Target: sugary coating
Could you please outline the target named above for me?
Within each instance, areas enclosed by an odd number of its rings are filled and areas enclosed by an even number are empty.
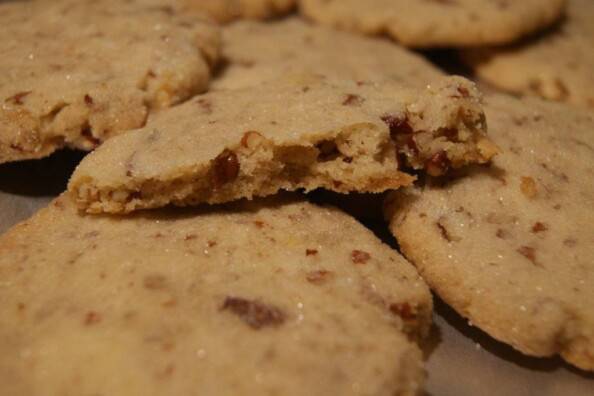
[[[424,378],[421,352],[412,340],[422,337],[429,329],[432,305],[430,291],[411,265],[353,219],[335,209],[318,207],[295,199],[274,198],[250,204],[183,210],[152,211],[126,217],[82,216],[67,197],[60,197],[46,209],[0,238],[0,375],[3,395],[125,395],[129,396],[186,395],[386,395],[417,395]]]
[[[139,1],[99,0],[95,1],[55,0],[51,1],[12,2],[0,5],[0,22],[3,34],[0,45],[0,162],[44,157],[65,146],[85,150],[91,150],[106,139],[122,132],[144,126],[148,113],[173,105],[205,89],[210,77],[210,67],[218,57],[220,41],[218,28],[204,18],[181,16],[168,7],[150,7]]]
[[[529,99],[523,101],[505,96],[491,96],[486,99],[485,110],[490,125],[490,136],[503,150],[490,167],[476,167],[451,180],[430,182],[419,191],[392,195],[387,201],[387,214],[403,252],[417,267],[427,282],[443,299],[474,324],[496,338],[527,354],[538,356],[560,355],[571,364],[586,370],[594,370],[594,229],[594,119],[592,114],[564,105]]]

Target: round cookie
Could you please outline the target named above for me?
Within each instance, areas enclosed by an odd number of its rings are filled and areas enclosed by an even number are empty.
[[[303,14],[318,22],[339,28],[361,32],[367,34],[387,34],[404,45],[412,47],[461,47],[511,43],[522,37],[540,30],[548,26],[560,17],[564,9],[566,0],[525,0],[519,1],[499,0],[301,0],[300,7]]]
[[[532,39],[511,47],[469,50],[463,54],[463,58],[475,71],[478,77],[497,87],[514,93],[539,95],[544,98],[588,107],[594,109],[594,34],[594,2],[587,0],[570,0],[566,18],[555,28]]]
[[[293,73],[308,72],[358,81],[373,81],[387,79],[423,86],[444,74],[420,56],[386,40],[370,38],[317,25],[311,25],[298,18],[291,18],[271,23],[262,23],[251,21],[242,21],[223,27],[223,57],[226,63],[223,73],[213,80],[212,89],[225,89],[240,88],[259,85],[263,81],[272,80]]]
[[[92,2],[67,0],[5,3],[0,6],[0,23],[3,27],[3,38],[0,43],[0,163],[4,162],[43,157],[62,147],[90,150],[106,139],[121,132],[144,126],[148,113],[176,104],[206,88],[210,77],[210,67],[217,58],[220,43],[218,28],[206,20],[180,15],[166,7],[149,7],[138,1],[97,0]]]
[[[181,205],[227,202],[239,199],[276,194],[280,190],[312,190],[320,187],[343,193],[354,191],[376,193],[410,184],[415,178],[407,169],[413,168],[441,174],[469,163],[484,163],[497,152],[485,133],[485,124],[479,94],[473,83],[460,77],[442,78],[424,89],[414,88],[388,81],[378,83],[337,80],[311,75],[298,75],[263,83],[256,87],[210,92],[159,114],[145,128],[116,137],[85,158],[74,172],[69,184],[69,190],[82,209],[92,213],[102,212],[119,213],[174,204]]]
[[[527,354],[538,356],[560,355],[570,363],[585,370],[594,370],[594,251],[594,134],[594,119],[592,114],[568,106],[535,99],[518,100],[507,96],[490,96],[485,103],[490,135],[503,151],[489,167],[476,167],[455,178],[429,181],[420,191],[393,194],[386,202],[386,212],[403,252],[417,267],[426,281],[445,301],[474,324],[496,338]]]
[[[4,395],[75,394],[154,396],[167,394],[196,395],[415,395],[421,391],[423,376],[421,352],[413,341],[422,337],[429,329],[432,304],[427,286],[408,262],[357,222],[336,209],[320,207],[293,199],[275,198],[247,204],[189,210],[154,211],[126,217],[81,216],[69,199],[63,196],[29,220],[17,226],[0,239],[0,378]]]

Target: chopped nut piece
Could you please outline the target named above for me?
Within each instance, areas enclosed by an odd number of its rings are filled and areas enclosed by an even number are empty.
[[[272,327],[276,327],[284,323],[285,319],[284,313],[278,308],[270,305],[266,305],[259,302],[237,297],[227,297],[225,300],[221,310],[229,310],[240,317],[243,321],[255,330],[268,326]]]
[[[544,231],[548,230],[548,226],[540,222],[536,222],[533,226],[532,228],[532,232],[535,233],[543,232]]]
[[[398,316],[405,321],[415,320],[418,317],[409,304],[405,302],[406,303],[394,303],[390,304],[389,309],[393,314]]]
[[[236,154],[230,150],[226,149],[214,159],[214,164],[213,183],[216,189],[234,180],[238,177],[240,168],[239,162]]]
[[[406,117],[400,117],[389,115],[381,116],[381,120],[385,122],[388,126],[393,140],[395,140],[398,135],[413,135],[413,130]]]
[[[540,267],[541,266],[537,263],[536,258],[535,249],[532,247],[526,246],[522,246],[516,250],[516,251],[525,257],[529,260],[535,265]]]
[[[353,250],[351,254],[352,261],[356,264],[366,264],[367,262],[371,257],[369,253],[363,251],[357,250]]]
[[[356,106],[361,105],[364,101],[364,100],[361,96],[354,94],[347,94],[346,97],[342,103],[343,105],[352,106]]]

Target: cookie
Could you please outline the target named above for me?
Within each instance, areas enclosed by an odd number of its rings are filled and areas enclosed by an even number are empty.
[[[566,102],[594,109],[594,53],[592,44],[594,40],[594,2],[587,0],[570,0],[567,15],[563,23],[535,38],[514,46],[499,48],[470,50],[464,53],[463,58],[475,71],[477,76],[496,87],[515,93],[537,95],[547,99]]]
[[[503,151],[489,167],[475,167],[459,177],[444,181],[431,181],[420,191],[391,195],[386,205],[391,227],[404,253],[417,267],[424,278],[443,299],[474,324],[496,338],[529,355],[544,356],[559,354],[570,363],[585,370],[594,370],[594,313],[591,303],[594,299],[594,205],[594,134],[594,119],[591,113],[579,111],[569,106],[532,99],[522,101],[506,96],[491,96],[484,106],[490,127],[490,135]]]
[[[330,395],[414,395],[420,390],[424,375],[420,350],[413,340],[422,337],[429,328],[432,305],[430,291],[411,265],[356,221],[335,209],[319,207],[293,198],[274,198],[257,202],[189,210],[160,210],[119,218],[80,215],[68,197],[61,197],[32,219],[21,224],[0,239],[0,353],[0,377],[5,395],[66,394],[161,395],[168,394],[246,395]]]
[[[471,82],[462,78],[445,78],[422,90],[403,86],[392,82],[366,83],[329,79],[307,74],[269,82],[258,87],[207,93],[157,116],[146,128],[114,138],[82,161],[70,180],[69,190],[81,209],[91,212],[129,212],[137,209],[160,207],[168,204],[183,205],[224,202],[273,194],[281,190],[311,190],[321,187],[344,193],[352,191],[377,192],[410,184],[415,178],[402,170],[406,166],[440,174],[472,162],[486,162],[497,150],[486,136],[484,120],[477,90]]]
[[[389,79],[422,86],[444,74],[420,56],[386,40],[369,38],[351,33],[338,31],[327,27],[311,25],[297,18],[291,18],[271,23],[260,23],[252,21],[242,21],[223,27],[223,58],[227,65],[222,74],[213,80],[212,89],[228,89],[259,85],[263,81],[272,80],[291,73],[308,72],[358,81],[371,81]]]
[[[193,11],[204,12],[219,22],[226,23],[238,19],[267,19],[286,14],[293,10],[295,6],[296,0],[176,0],[172,2],[168,1],[165,4],[176,7],[184,11]],[[156,0],[148,0],[153,2]]]
[[[41,158],[64,146],[89,151],[106,139],[127,130],[142,127],[149,113],[176,104],[206,88],[210,75],[210,65],[218,58],[219,30],[210,22],[176,14],[167,8],[147,7],[140,1],[101,0],[90,2],[59,0],[48,2],[14,2],[0,5],[0,23],[3,27],[3,38],[0,42],[0,163],[25,159]]]
[[[519,1],[495,0],[352,0],[300,0],[300,8],[303,14],[319,23],[367,34],[387,34],[405,46],[416,47],[462,47],[492,44],[497,45],[514,42],[519,38],[538,31],[550,25],[562,15],[567,0],[529,0]]]

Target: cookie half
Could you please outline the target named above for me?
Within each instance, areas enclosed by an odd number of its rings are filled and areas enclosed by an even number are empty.
[[[384,39],[370,38],[347,32],[338,31],[328,27],[309,24],[298,18],[291,18],[271,23],[262,23],[251,21],[242,21],[223,27],[223,58],[227,65],[222,74],[212,81],[212,89],[227,89],[257,86],[262,82],[275,79],[288,74],[307,72],[359,81],[373,81],[387,79],[404,82],[422,87],[444,74],[420,56]]]
[[[139,395],[188,394],[231,395],[277,394],[290,395],[413,395],[420,391],[424,375],[420,350],[412,340],[421,338],[428,330],[432,306],[430,291],[411,265],[353,219],[335,209],[318,207],[298,200],[278,197],[250,204],[241,203],[226,207],[159,211],[118,218],[80,215],[68,197],[60,197],[36,216],[12,229],[0,239],[0,374],[4,395],[58,394],[114,394]]]
[[[300,7],[303,14],[320,23],[367,34],[387,34],[404,45],[412,47],[460,47],[493,44],[499,45],[513,42],[522,37],[547,27],[562,15],[567,0],[529,0],[517,1],[495,0],[300,0]]]
[[[593,48],[594,36],[594,2],[587,0],[570,0],[566,18],[556,27],[539,36],[515,46],[499,48],[470,50],[464,53],[463,58],[475,71],[479,77],[495,86],[515,93],[537,95],[544,98],[594,108],[594,52]]]
[[[397,238],[404,254],[415,264],[428,283],[444,300],[476,325],[494,337],[527,354],[538,356],[560,355],[571,364],[586,370],[594,370],[594,311],[591,304],[594,298],[594,146],[594,120],[591,113],[578,111],[569,106],[536,100],[521,101],[507,96],[492,96],[486,101],[485,108],[490,127],[490,135],[503,150],[490,167],[475,167],[459,177],[444,181],[430,181],[421,190],[394,194],[385,202],[392,231]]]
[[[59,0],[55,1],[12,2],[0,5],[0,23],[3,27],[3,38],[0,45],[0,163],[25,159],[41,158],[65,146],[89,151],[106,139],[127,130],[143,127],[149,113],[173,105],[205,89],[210,77],[210,67],[218,56],[220,40],[218,29],[210,22],[198,18],[179,15],[167,8],[149,7],[138,1],[124,2],[112,0],[83,1]]]
[[[402,170],[406,167],[424,169],[433,174],[441,174],[469,163],[484,162],[496,153],[496,148],[485,135],[485,123],[476,88],[467,80],[460,78],[445,78],[422,90],[404,87],[393,82],[369,83],[330,80],[322,77],[307,75],[273,81],[254,88],[213,92],[195,98],[156,117],[147,127],[115,138],[83,160],[70,179],[69,190],[81,209],[91,212],[129,212],[137,209],[160,207],[168,204],[183,205],[224,202],[274,194],[280,190],[313,189],[322,187],[339,192],[379,192],[410,184],[415,178]]]

